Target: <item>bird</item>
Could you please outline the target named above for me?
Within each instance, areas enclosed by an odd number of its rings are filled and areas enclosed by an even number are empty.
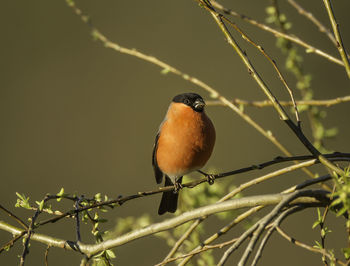
[[[158,214],[161,215],[167,212],[174,213],[177,209],[178,195],[178,191],[182,186],[182,177],[190,172],[197,171],[205,175],[209,178],[210,176],[199,170],[204,166],[210,157],[214,147],[216,136],[214,125],[204,111],[205,103],[202,97],[195,93],[182,93],[174,97],[171,102],[164,119],[160,126],[155,139],[152,156],[152,163],[156,181],[159,185],[165,176],[165,186],[174,186],[174,191],[163,192],[158,211]]]

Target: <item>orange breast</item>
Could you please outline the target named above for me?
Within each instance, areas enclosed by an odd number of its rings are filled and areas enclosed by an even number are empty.
[[[204,111],[200,113],[193,110],[189,107],[181,103],[172,103],[169,109],[165,120],[161,126],[156,157],[158,165],[162,172],[173,178],[179,177],[192,171],[202,168],[208,160],[212,152],[215,141],[215,130],[211,121],[207,116]]]

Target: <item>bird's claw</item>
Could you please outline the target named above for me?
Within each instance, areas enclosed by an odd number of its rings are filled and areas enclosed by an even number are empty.
[[[206,177],[207,181],[209,184],[210,185],[214,184],[215,179],[215,175],[211,174],[207,174]]]
[[[174,190],[173,193],[176,194],[180,191],[179,190],[183,188],[182,184],[178,182],[175,182],[174,186]]]

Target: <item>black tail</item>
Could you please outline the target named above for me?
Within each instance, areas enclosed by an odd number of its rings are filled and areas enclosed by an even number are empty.
[[[178,194],[179,193],[174,193],[174,191],[163,192],[161,202],[158,210],[158,214],[161,215],[167,212],[169,212],[173,213],[177,210]],[[168,176],[165,176],[165,186],[169,186],[174,185]],[[176,181],[179,182],[181,185],[182,179],[182,177],[181,177]]]

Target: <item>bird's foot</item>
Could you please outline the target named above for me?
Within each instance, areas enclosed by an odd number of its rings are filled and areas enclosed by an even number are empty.
[[[197,170],[197,171],[206,177],[207,181],[209,184],[210,185],[214,184],[215,179],[215,175],[213,174],[208,174],[200,170]]]
[[[209,184],[210,185],[214,184],[215,179],[215,175],[211,174],[207,174],[209,175],[206,175],[207,181]]]
[[[174,185],[174,189],[173,193],[176,194],[180,191],[179,190],[183,188],[182,184],[179,182],[175,182]]]

